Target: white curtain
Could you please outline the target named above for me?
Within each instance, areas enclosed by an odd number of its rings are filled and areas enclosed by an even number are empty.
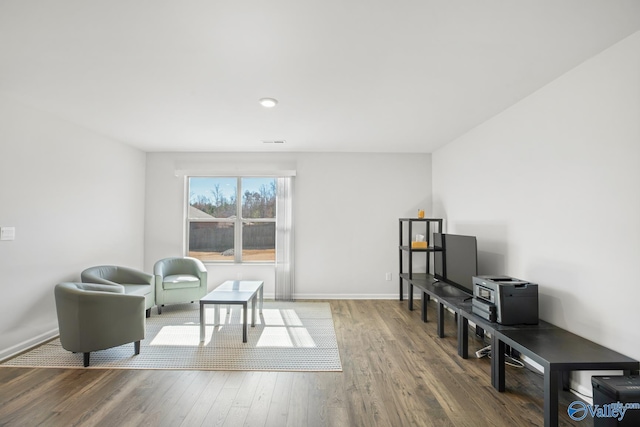
[[[294,296],[294,245],[293,208],[294,176],[277,177],[276,220],[276,262],[275,285],[275,300],[292,301]]]

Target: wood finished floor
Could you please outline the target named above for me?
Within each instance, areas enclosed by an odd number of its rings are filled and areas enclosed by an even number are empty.
[[[543,424],[543,376],[530,370],[507,367],[506,393],[498,393],[491,387],[489,360],[471,358],[465,361],[456,355],[455,321],[451,314],[446,317],[447,338],[437,338],[433,316],[435,307],[431,302],[429,323],[421,322],[419,309],[409,312],[405,302],[382,300],[330,300],[344,372],[332,373],[124,370],[44,369],[0,367],[0,426],[244,426],[338,426],[539,426]],[[567,415],[566,408],[577,397],[567,392],[561,392],[559,408],[561,426],[591,426],[591,419],[573,423]],[[479,341],[470,341],[470,354],[485,345]]]

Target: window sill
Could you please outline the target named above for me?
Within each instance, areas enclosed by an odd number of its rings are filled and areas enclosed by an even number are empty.
[[[232,261],[202,261],[204,265],[221,266],[274,266],[275,268],[276,262],[250,262],[236,263]]]

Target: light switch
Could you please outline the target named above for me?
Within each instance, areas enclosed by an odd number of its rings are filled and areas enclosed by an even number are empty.
[[[15,227],[0,227],[0,240],[4,241],[15,240]]]

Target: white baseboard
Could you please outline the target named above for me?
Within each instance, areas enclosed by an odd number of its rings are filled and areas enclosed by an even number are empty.
[[[570,392],[575,395],[586,401],[590,404],[593,404],[593,391],[592,387],[587,387],[582,384],[574,379],[570,379],[569,384]]]
[[[331,299],[360,300],[367,300],[371,299],[380,300],[398,300],[398,293],[390,294],[312,294],[296,293],[294,295],[294,299],[306,300],[307,299],[311,300],[318,299]]]
[[[44,333],[15,345],[7,349],[0,351],[0,362],[1,362],[27,350],[43,343],[59,335],[59,328],[54,329]]]

